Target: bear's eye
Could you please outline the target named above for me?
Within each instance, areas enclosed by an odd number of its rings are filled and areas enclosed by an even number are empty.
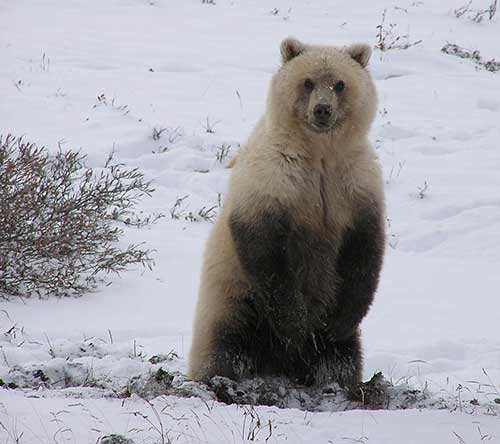
[[[334,86],[335,91],[339,93],[343,91],[345,88],[345,82],[341,80],[339,80]]]
[[[304,88],[308,91],[310,92],[311,91],[314,89],[314,82],[310,79],[309,78],[304,81]]]

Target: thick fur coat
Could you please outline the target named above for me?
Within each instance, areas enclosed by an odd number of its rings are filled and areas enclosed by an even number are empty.
[[[206,248],[190,358],[190,376],[197,381],[220,375],[235,379],[267,375],[286,376],[299,383],[311,384],[331,381],[347,387],[355,387],[361,381],[362,363],[359,327],[371,304],[376,290],[384,252],[384,197],[380,166],[366,136],[376,113],[376,94],[374,85],[366,66],[372,53],[368,46],[359,44],[346,47],[308,46],[294,39],[285,39],[281,46],[282,66],[272,79],[265,113],[257,125],[234,165],[225,204],[214,226]]]

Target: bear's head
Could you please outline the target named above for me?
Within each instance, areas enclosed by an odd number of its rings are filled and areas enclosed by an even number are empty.
[[[365,44],[355,44],[345,47],[307,45],[293,38],[287,38],[281,44],[282,67],[273,77],[269,97],[270,118],[273,123],[286,128],[302,128],[309,133],[322,134],[341,134],[350,129],[355,130],[358,134],[367,132],[375,116],[377,99],[373,81],[366,68],[371,55],[371,47]]]

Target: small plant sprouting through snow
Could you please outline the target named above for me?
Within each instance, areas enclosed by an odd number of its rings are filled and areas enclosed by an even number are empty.
[[[151,418],[147,415],[139,411],[136,411],[132,413],[133,416],[142,418],[149,426],[149,431],[154,431],[158,436],[158,440],[154,441],[160,444],[170,444],[172,442],[168,436],[168,432],[165,428],[161,419],[160,414],[152,402],[145,400],[151,409],[153,413],[153,418]]]
[[[48,72],[50,68],[50,58],[46,56],[45,52],[44,51],[40,64],[40,69],[45,72]]]
[[[240,108],[240,109],[243,113],[243,107],[242,98],[240,93],[237,89],[236,91],[236,94],[239,102]]]
[[[144,216],[133,211],[123,210],[119,210],[118,208],[114,208],[111,214],[111,219],[116,221],[121,222],[126,225],[131,226],[138,228],[141,228],[155,224],[159,220],[165,217],[165,214],[161,213],[157,213],[147,214]]]
[[[391,219],[388,217],[386,217],[387,230],[388,236],[387,240],[388,244],[392,249],[396,249],[398,245],[399,241],[397,235],[391,232]]]
[[[170,212],[171,219],[177,220],[181,218],[184,214],[184,212],[185,208],[183,208],[183,204],[185,200],[190,196],[186,195],[185,196],[176,198],[176,200],[174,204],[171,208],[169,214]]]
[[[500,71],[500,62],[495,60],[494,58],[486,61],[483,60],[478,50],[469,50],[452,43],[448,43],[442,47],[441,51],[447,54],[452,55],[464,59],[469,59],[475,63],[479,67],[481,67],[491,72],[496,72]]]
[[[217,215],[216,209],[218,208],[218,204],[210,207],[204,206],[194,212],[192,211],[187,212],[187,205],[185,205],[185,201],[190,196],[186,195],[182,197],[177,198],[173,206],[171,207],[170,212],[171,219],[178,220],[183,219],[190,222],[199,222],[204,221],[213,222]]]
[[[460,444],[467,444],[465,440],[457,433],[454,430],[453,433],[456,438]]]
[[[454,10],[454,14],[456,18],[459,18],[463,16],[466,12],[470,11],[470,7],[472,3],[472,0],[470,0],[468,3]]]
[[[230,151],[231,147],[231,145],[223,143],[219,146],[216,147],[217,151],[216,154],[216,158],[219,163],[224,163]]]
[[[114,163],[112,153],[103,168],[93,169],[85,166],[85,156],[75,151],[60,151],[53,157],[44,149],[9,135],[0,139],[0,227],[0,297],[37,295],[41,297],[54,296],[79,295],[96,287],[104,274],[119,273],[136,264],[152,268],[151,250],[144,249],[139,245],[130,245],[122,250],[117,244],[123,233],[114,221],[132,221],[132,225],[142,225],[151,221],[136,216],[134,210],[140,199],[155,191],[139,170]]]
[[[164,127],[158,128],[154,126],[152,134],[152,139],[155,141],[159,141],[162,137],[166,136],[167,143],[173,144],[178,141],[178,139],[182,137],[183,133],[179,127],[172,128]]]
[[[205,123],[202,125],[206,132],[211,134],[215,133],[215,127],[220,121],[211,122],[209,117],[207,115]]]
[[[118,111],[124,115],[128,115],[130,111],[128,107],[128,105],[118,105],[116,102],[116,97],[112,97],[114,98],[109,102],[104,93],[103,93],[98,96],[97,97],[97,103],[92,107],[96,108],[100,106],[108,106],[117,111]]]
[[[472,21],[477,23],[481,23],[486,16],[490,21],[495,17],[497,10],[498,0],[492,0],[488,8],[484,9],[477,9],[471,8],[472,0],[469,1],[469,2],[458,8],[454,10],[455,17],[459,18],[465,16]]]
[[[73,440],[73,432],[71,428],[67,426],[63,418],[66,415],[71,413],[66,410],[62,410],[55,412],[48,412],[52,418],[50,422],[55,424],[57,426],[57,430],[53,435],[53,439],[55,443],[62,442],[67,442]]]
[[[500,417],[500,386],[496,385],[486,370],[482,367],[482,371],[488,380],[488,384],[481,384],[484,390],[485,386],[488,390],[487,397],[489,400],[489,408],[492,413],[499,417]]]
[[[395,49],[406,49],[419,44],[423,41],[419,40],[411,43],[408,34],[399,35],[396,31],[397,25],[393,23],[385,24],[387,10],[384,8],[380,25],[377,26],[377,33],[376,35],[377,41],[374,47],[382,52],[384,52]]]
[[[197,222],[204,221],[213,222],[217,215],[216,211],[217,206],[207,207],[204,206],[194,213],[190,211],[185,217],[185,220],[193,222]]]
[[[397,165],[398,166],[392,166],[389,174],[389,178],[386,180],[386,184],[388,184],[398,179],[406,163],[406,161],[399,161]]]
[[[282,20],[285,21],[289,20],[292,10],[291,6],[287,11],[287,13],[282,16]],[[275,7],[268,13],[271,15],[277,16],[280,15],[280,9]]]
[[[160,140],[161,136],[161,134],[168,128],[159,128],[159,129],[155,127],[156,128],[153,128],[152,138],[155,142],[156,141]]]
[[[253,405],[247,406],[243,405],[237,407],[243,410],[243,421],[241,435],[242,441],[256,441],[258,435],[264,436],[266,433],[265,442],[267,442],[272,437],[273,429],[273,424],[271,419],[266,421],[262,420],[258,412]]]
[[[19,423],[18,418],[12,418],[9,414],[4,404],[0,403],[0,431],[3,430],[6,444],[12,443],[13,444],[22,444],[25,442],[23,438],[24,432],[19,430]]]
[[[25,341],[25,334],[24,327],[19,327],[18,324],[13,322],[6,310],[0,310],[0,315],[3,315],[2,318],[5,317],[8,323],[5,327],[1,324],[4,331],[0,331],[0,339],[8,343],[19,347],[23,345]],[[19,335],[20,339],[17,339]],[[4,360],[7,361],[4,356]],[[7,366],[9,364],[6,362]]]
[[[20,88],[24,85],[23,84],[22,80],[16,80],[18,81],[14,81],[13,84],[19,92],[22,92],[22,88]]]
[[[423,185],[418,187],[419,192],[418,193],[418,197],[423,200],[429,187],[427,181],[426,182],[425,180]]]
[[[173,144],[177,142],[183,135],[183,132],[180,127],[174,127],[176,128],[171,128],[167,129],[167,133],[166,134],[168,143]]]

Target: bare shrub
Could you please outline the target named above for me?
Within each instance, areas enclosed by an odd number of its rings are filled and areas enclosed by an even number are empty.
[[[85,156],[75,151],[59,149],[57,155],[51,156],[46,149],[9,135],[0,137],[0,297],[37,295],[41,297],[54,296],[79,295],[96,287],[106,274],[123,272],[128,266],[136,264],[151,268],[153,263],[149,250],[133,244],[122,249],[117,243],[124,234],[117,221],[139,226],[156,221],[156,216],[142,219],[133,211],[140,198],[155,191],[139,170],[114,163],[112,153],[103,167],[94,169],[84,166]]]
[[[480,50],[471,50],[461,47],[457,44],[447,43],[441,49],[441,51],[447,54],[456,56],[463,59],[468,59],[475,63],[478,67],[483,68],[491,72],[496,72],[500,71],[500,61],[496,61],[494,58],[489,60],[483,60],[480,54]]]
[[[477,23],[481,23],[486,16],[490,20],[492,20],[496,14],[497,8],[498,0],[493,0],[490,4],[486,9],[475,9],[471,7],[472,3],[472,0],[460,7],[454,10],[455,17],[460,18],[463,16],[467,17],[470,20]]]
[[[411,42],[408,34],[398,34],[396,29],[397,25],[393,23],[386,24],[386,16],[387,10],[384,9],[382,16],[380,25],[376,26],[377,32],[376,37],[377,41],[375,45],[375,48],[383,52],[396,49],[407,49],[422,43],[422,40]]]

